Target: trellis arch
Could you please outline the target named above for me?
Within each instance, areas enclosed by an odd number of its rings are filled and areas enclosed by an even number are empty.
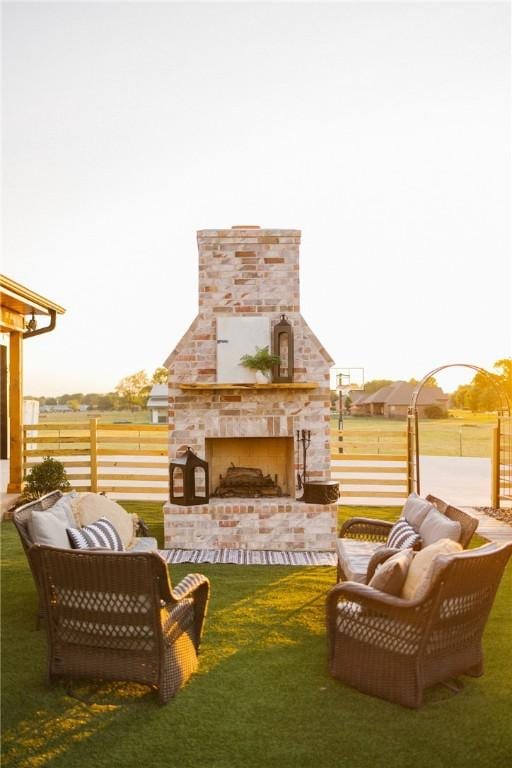
[[[499,399],[499,406],[497,423],[493,436],[492,471],[492,483],[491,502],[494,507],[499,506],[501,501],[512,501],[512,436],[511,403],[504,386],[497,382],[494,376],[484,369],[476,365],[465,363],[453,363],[437,367],[425,375],[414,389],[408,409],[407,422],[408,468],[408,491],[420,494],[419,439],[418,413],[417,404],[419,395],[429,378],[448,368],[455,367],[466,367],[483,374],[496,391]]]

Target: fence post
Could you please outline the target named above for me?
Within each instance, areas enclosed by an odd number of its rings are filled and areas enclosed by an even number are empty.
[[[492,438],[491,480],[491,506],[495,509],[499,507],[500,497],[500,425],[499,420],[497,425],[493,427]]]
[[[91,492],[97,492],[98,488],[98,478],[97,455],[97,427],[98,417],[90,418],[90,486]]]

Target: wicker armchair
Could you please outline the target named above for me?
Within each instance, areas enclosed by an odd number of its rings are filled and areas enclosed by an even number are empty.
[[[480,676],[483,672],[482,634],[505,566],[512,553],[512,544],[492,544],[448,556],[443,569],[434,580],[424,598],[410,601],[381,592],[363,584],[352,582],[339,583],[329,592],[327,600],[327,616],[330,672],[335,677],[363,692],[409,707],[416,708],[422,706],[424,689],[460,674]]]
[[[31,570],[35,585],[39,595],[39,601],[37,613],[37,627],[45,616],[39,584],[39,576],[30,557],[30,550],[34,544],[29,531],[29,522],[33,511],[39,511],[50,512],[52,508],[64,494],[59,490],[55,490],[37,499],[27,503],[15,510],[13,516],[13,521],[18,533]],[[153,550],[157,545],[156,539],[148,538],[148,532],[144,521],[138,519],[137,542],[146,542],[153,545]]]
[[[377,553],[376,549],[385,543],[394,523],[383,520],[359,517],[354,517],[344,522],[339,531],[339,539],[353,539],[363,542],[367,542],[368,581],[377,564],[394,552],[390,549],[385,553],[380,549]],[[428,494],[425,498],[445,516],[460,523],[461,529],[459,542],[464,549],[468,547],[479,521],[474,517],[434,496]],[[337,575],[337,581],[347,580],[347,576],[344,572],[338,554]]]
[[[131,681],[157,686],[160,703],[165,703],[178,691],[197,668],[197,657],[209,595],[209,580],[198,574],[188,575],[173,589],[170,583],[166,563],[157,553],[111,553],[104,551],[69,550],[33,545],[28,555],[38,576],[42,602],[47,620],[45,624],[48,643],[48,682],[60,677]]]

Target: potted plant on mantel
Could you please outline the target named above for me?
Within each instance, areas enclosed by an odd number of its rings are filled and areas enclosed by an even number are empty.
[[[280,357],[269,352],[269,346],[264,347],[256,347],[256,352],[252,355],[246,354],[241,357],[240,364],[249,369],[255,371],[255,378],[257,383],[266,384],[270,383],[270,372],[273,366],[280,364]]]

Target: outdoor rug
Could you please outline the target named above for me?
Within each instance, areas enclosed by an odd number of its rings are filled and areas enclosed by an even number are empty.
[[[308,552],[278,551],[248,550],[241,549],[199,550],[169,549],[171,550],[159,550],[160,555],[165,559],[168,564],[195,563],[250,565],[276,565],[299,566],[336,566],[336,554],[332,552]]]

